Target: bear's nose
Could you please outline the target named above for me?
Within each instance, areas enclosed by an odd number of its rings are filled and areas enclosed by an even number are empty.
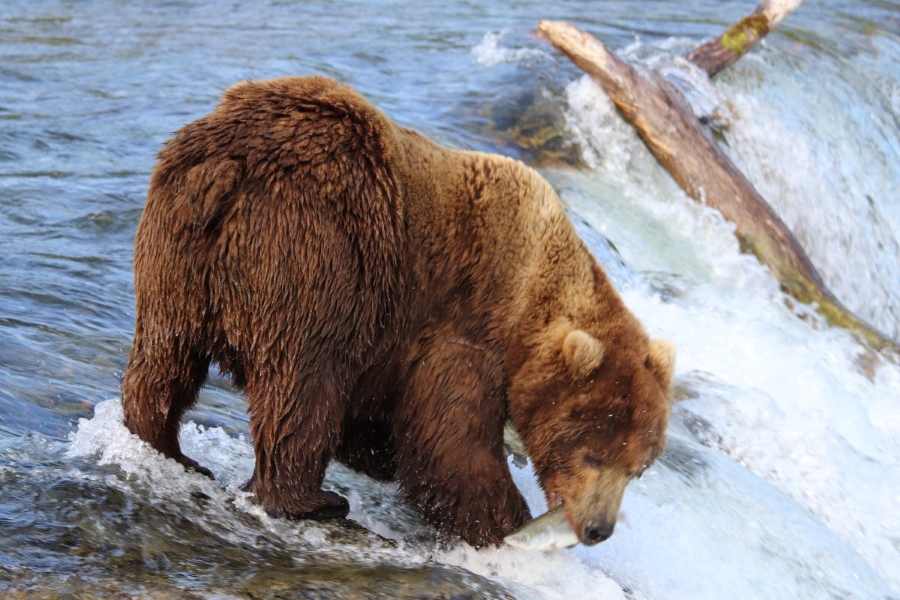
[[[613,533],[615,526],[615,522],[609,522],[604,519],[592,519],[585,527],[582,542],[587,545],[594,545],[608,539]]]

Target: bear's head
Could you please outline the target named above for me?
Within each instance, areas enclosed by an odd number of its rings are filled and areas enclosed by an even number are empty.
[[[663,452],[670,411],[670,394],[675,358],[674,348],[666,341],[649,339],[640,327],[632,325],[605,332],[606,344],[593,334],[566,322],[550,328],[550,334],[536,347],[512,379],[509,394],[510,415],[528,451],[551,509],[563,504],[573,531],[583,543],[591,545],[604,541],[612,534],[626,486],[630,480],[641,475]]]

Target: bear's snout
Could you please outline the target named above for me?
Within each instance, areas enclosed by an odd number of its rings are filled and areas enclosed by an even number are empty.
[[[608,539],[612,536],[616,524],[615,520],[610,520],[602,516],[597,516],[587,522],[582,530],[579,534],[580,541],[586,545],[595,545]]]
[[[572,480],[564,480],[569,486],[563,486],[560,492],[553,490],[548,496],[548,506],[553,506],[552,498],[561,497],[565,506],[572,532],[576,535],[581,543],[590,546],[603,542],[612,536],[617,522],[622,501],[629,477],[615,469],[607,468],[583,470],[577,480],[578,486],[571,486]]]

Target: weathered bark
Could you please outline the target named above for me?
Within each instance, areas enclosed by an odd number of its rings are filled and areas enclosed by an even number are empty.
[[[778,26],[783,19],[800,5],[803,0],[763,0],[750,15],[746,16],[730,27],[718,38],[705,43],[687,55],[687,59],[706,71],[710,77],[732,64],[758,43],[764,37]]]
[[[547,40],[595,80],[607,93],[626,120],[634,126],[643,141],[689,196],[720,211],[724,217],[736,225],[736,234],[743,250],[752,253],[769,266],[785,291],[804,303],[812,304],[830,324],[846,327],[859,334],[876,349],[897,346],[856,317],[842,305],[827,288],[795,237],[751,184],[718,147],[685,104],[680,94],[664,81],[645,76],[609,52],[598,40],[568,23],[543,21],[537,27]]]

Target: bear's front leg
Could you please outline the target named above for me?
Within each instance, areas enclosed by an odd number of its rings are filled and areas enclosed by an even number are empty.
[[[321,490],[325,472],[339,432],[344,401],[340,390],[333,377],[320,375],[317,379],[304,378],[305,385],[288,388],[255,380],[248,381],[246,390],[250,415],[250,428],[256,455],[256,467],[246,489],[255,495],[255,499],[271,516],[293,519],[329,519],[346,517],[349,512],[349,502],[337,493]]]
[[[527,504],[512,480],[503,449],[503,429],[506,413],[501,364],[486,349],[460,341],[443,341],[434,344],[418,357],[397,409],[395,434],[397,442],[397,477],[404,497],[432,524],[443,534],[451,538],[459,538],[476,547],[500,544],[506,536],[531,518]]]

